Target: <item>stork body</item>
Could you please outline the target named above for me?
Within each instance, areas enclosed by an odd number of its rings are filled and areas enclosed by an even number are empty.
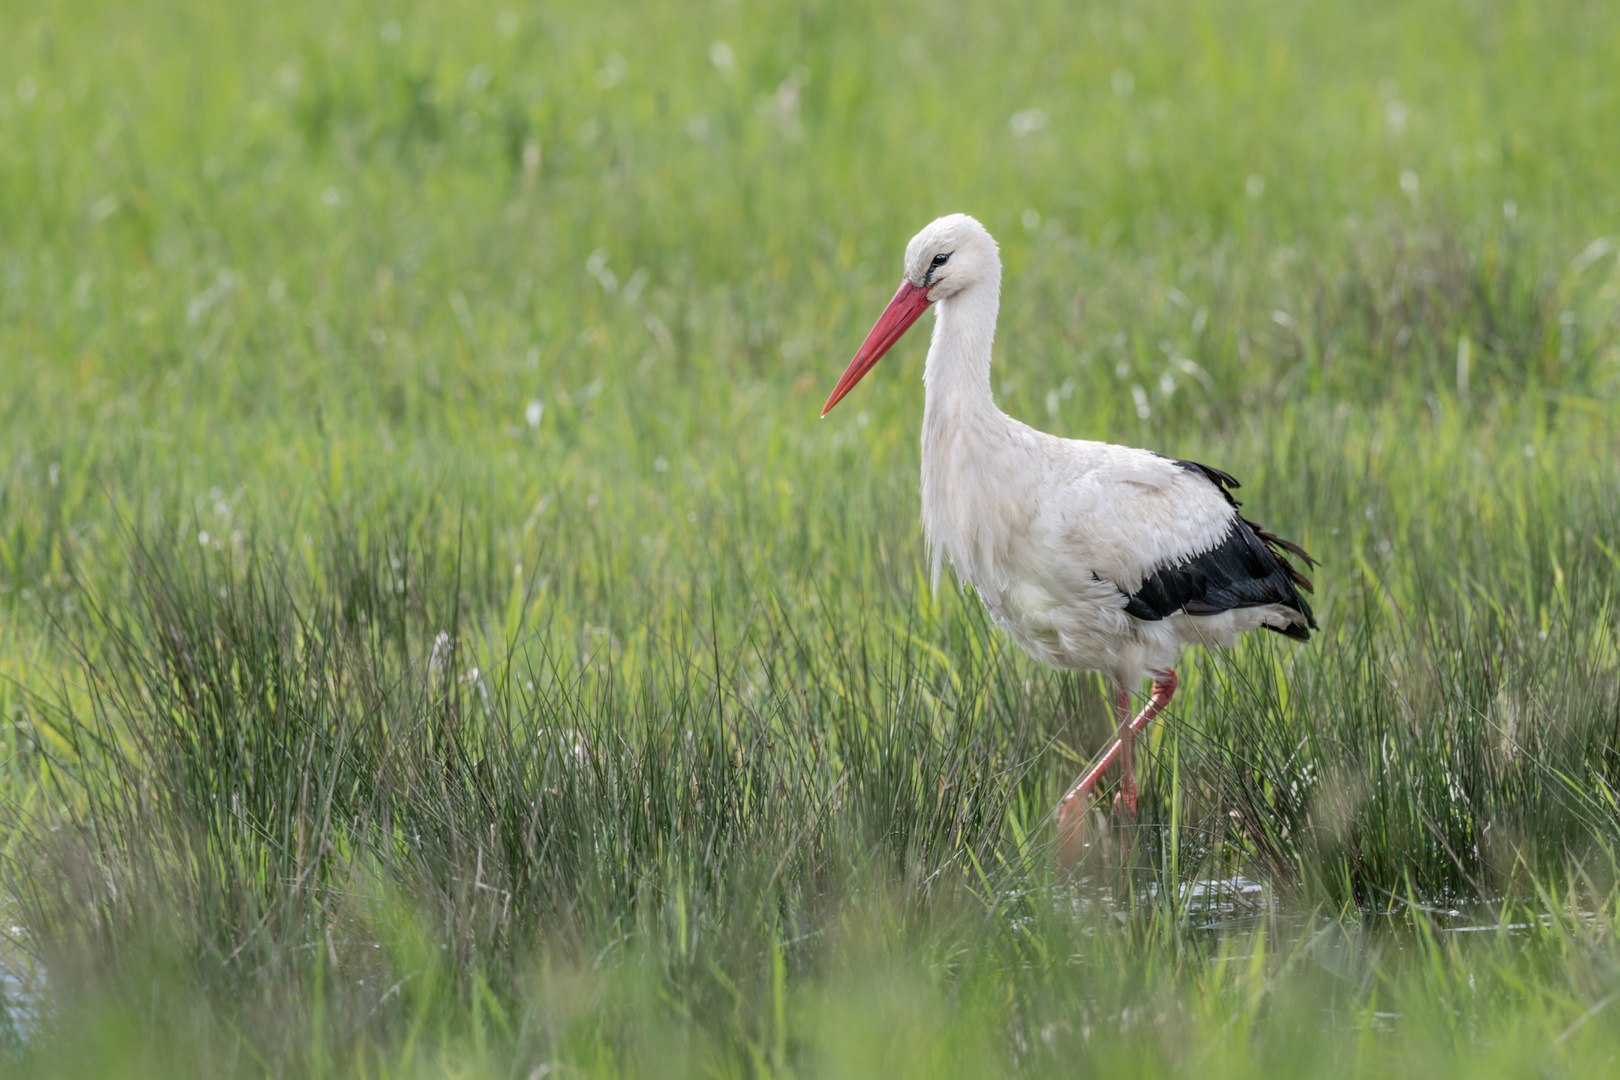
[[[1304,551],[1244,519],[1231,492],[1238,482],[1220,470],[1134,448],[1046,435],[1006,415],[994,403],[989,375],[999,302],[1000,262],[995,242],[976,220],[958,213],[933,221],[907,245],[905,280],[834,390],[824,415],[930,305],[938,312],[926,365],[922,450],[922,517],[937,583],[944,559],[976,590],[996,624],[1031,655],[1056,668],[1102,671],[1118,686],[1119,739],[1059,804],[1058,823],[1070,849],[1100,773],[1119,758],[1124,768],[1118,807],[1126,820],[1135,814],[1135,783],[1130,761],[1131,740],[1168,702],[1175,689],[1175,659],[1182,644],[1231,645],[1241,633],[1264,627],[1304,640],[1315,623],[1300,590],[1310,584],[1288,561],[1286,551],[1310,561]],[[1154,679],[1154,696],[1134,720],[1129,713],[1129,690],[1146,674]]]

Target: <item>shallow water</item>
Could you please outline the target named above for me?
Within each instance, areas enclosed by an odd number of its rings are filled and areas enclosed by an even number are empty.
[[[45,971],[29,954],[26,948],[26,929],[13,926],[0,933],[0,1043],[11,1040],[24,1040],[37,1028],[44,1003]]]

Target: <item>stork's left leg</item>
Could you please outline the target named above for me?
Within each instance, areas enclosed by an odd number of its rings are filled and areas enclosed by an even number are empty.
[[[1056,812],[1060,862],[1066,866],[1072,866],[1077,862],[1084,839],[1086,814],[1090,811],[1092,793],[1102,774],[1120,754],[1123,748],[1123,739],[1130,727],[1129,690],[1123,682],[1116,682],[1116,701],[1115,706],[1117,735],[1115,743],[1071,788],[1060,802]]]
[[[1137,717],[1124,729],[1120,739],[1122,745],[1121,758],[1122,768],[1121,787],[1116,799],[1115,805],[1123,827],[1135,820],[1138,786],[1135,776],[1132,749],[1133,740],[1169,703],[1178,684],[1174,670],[1154,674],[1152,694],[1148,703]]]
[[[1132,750],[1135,733],[1130,719],[1128,695],[1122,684],[1120,691],[1120,724],[1117,742],[1120,747],[1119,759],[1121,772],[1120,787],[1114,801],[1115,816],[1120,832],[1120,861],[1122,869],[1126,864],[1131,847],[1132,829],[1134,825],[1137,797],[1137,788]]]

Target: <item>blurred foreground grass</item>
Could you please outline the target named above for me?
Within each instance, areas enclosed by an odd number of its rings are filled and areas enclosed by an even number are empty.
[[[1060,1074],[1593,1074],[1620,1054],[1616,785],[1620,783],[1619,195],[1613,186],[1620,14],[1602,3],[1000,5],[408,6],[345,4],[229,8],[176,1],[131,8],[96,2],[13,5],[0,46],[0,730],[3,1053],[40,1075]],[[822,397],[890,291],[905,238],[951,209],[981,216],[1008,263],[996,381],[1003,407],[1044,428],[1199,457],[1239,474],[1253,514],[1319,554],[1317,641],[1188,658],[1184,693],[1142,760],[1143,817],[1127,867],[1108,843],[1076,881],[1054,875],[1043,813],[1107,732],[1099,685],[1035,667],[991,631],[972,597],[927,591],[915,514],[921,342],[899,349],[842,412],[815,423]]]

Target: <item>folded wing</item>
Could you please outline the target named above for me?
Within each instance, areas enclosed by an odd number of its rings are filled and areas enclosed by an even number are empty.
[[[1299,590],[1311,591],[1311,581],[1290,562],[1289,555],[1299,557],[1308,567],[1315,562],[1299,545],[1282,539],[1236,513],[1239,504],[1230,492],[1240,484],[1226,472],[1194,462],[1177,460],[1176,465],[1198,475],[1221,492],[1233,510],[1225,537],[1212,546],[1159,562],[1127,596],[1126,613],[1145,621],[1157,621],[1179,612],[1195,616],[1212,615],[1239,608],[1278,606],[1297,613],[1301,621],[1269,627],[1299,640],[1307,640],[1316,623],[1311,609]]]

